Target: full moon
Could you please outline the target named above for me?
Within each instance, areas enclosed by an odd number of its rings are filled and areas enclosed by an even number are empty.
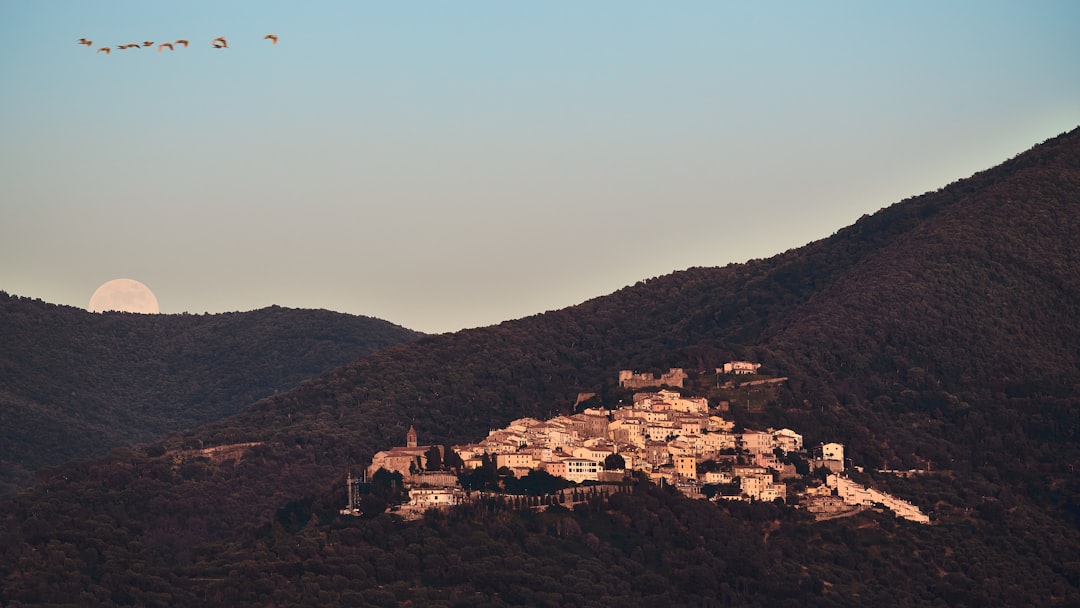
[[[97,312],[114,311],[153,314],[160,313],[158,301],[152,291],[147,286],[135,280],[122,278],[108,281],[100,286],[91,296],[88,307],[89,312]]]

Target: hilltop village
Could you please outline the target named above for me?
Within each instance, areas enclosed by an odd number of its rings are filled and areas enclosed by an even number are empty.
[[[401,475],[410,500],[399,511],[404,515],[418,515],[431,508],[447,508],[469,500],[472,493],[462,488],[457,475],[446,470],[445,463],[454,462],[460,470],[468,471],[493,466],[502,474],[523,478],[538,470],[576,484],[619,483],[635,473],[655,483],[673,486],[688,497],[714,500],[781,501],[807,509],[820,518],[841,516],[874,506],[890,508],[898,517],[929,524],[929,518],[912,504],[854,482],[845,475],[844,445],[826,442],[806,451],[802,435],[790,428],[734,431],[734,423],[722,417],[720,409],[710,407],[707,398],[685,396],[678,391],[687,375],[677,367],[658,377],[625,370],[619,373],[620,387],[634,390],[651,388],[633,394],[632,404],[615,409],[591,408],[545,420],[518,418],[504,428],[491,430],[486,438],[476,443],[446,447],[420,445],[416,429],[410,426],[405,445],[376,453],[365,474],[368,479],[381,470]],[[715,372],[735,376],[755,374],[761,364],[734,360]],[[342,513],[358,515],[361,480],[347,479],[349,503]],[[788,481],[798,481],[798,496],[789,491]],[[785,381],[780,378],[751,381],[756,384]]]

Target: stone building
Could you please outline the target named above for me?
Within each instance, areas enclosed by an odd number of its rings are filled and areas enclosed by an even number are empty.
[[[667,386],[682,388],[687,375],[682,368],[670,368],[668,372],[662,374],[658,379],[653,373],[636,373],[632,370],[620,370],[619,375],[619,387],[635,389],[639,388]]]

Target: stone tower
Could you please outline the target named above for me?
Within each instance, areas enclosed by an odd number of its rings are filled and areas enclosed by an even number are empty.
[[[415,448],[418,444],[418,440],[416,430],[411,424],[407,434],[407,440],[406,445],[410,448]]]

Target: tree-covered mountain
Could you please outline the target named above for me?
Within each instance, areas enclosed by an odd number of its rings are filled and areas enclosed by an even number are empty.
[[[330,312],[273,307],[250,312],[207,315],[145,315],[125,313],[92,314],[77,308],[53,305],[0,292],[0,493],[27,482],[35,469],[102,454],[119,446],[150,440],[233,414],[243,406],[296,385],[300,381],[386,347],[420,338],[421,334],[375,319]]]
[[[766,259],[718,268],[696,268],[655,278],[573,307],[485,328],[429,337],[372,354],[151,448],[119,451],[106,458],[65,467],[1,506],[0,601],[98,604],[549,605],[1071,605],[1080,601],[1080,483],[1076,478],[1080,364],[1080,266],[1074,244],[1080,222],[1080,130],[1073,130],[982,173],[888,207],[821,241]],[[347,467],[366,464],[374,451],[401,443],[410,424],[429,445],[473,441],[514,418],[566,411],[580,391],[595,392],[609,404],[623,395],[615,385],[619,368],[658,371],[677,366],[705,375],[730,358],[759,360],[766,372],[790,378],[765,409],[732,411],[740,426],[789,426],[805,434],[807,443],[839,440],[872,481],[934,514],[935,526],[918,526],[875,514],[814,524],[791,509],[769,505],[713,505],[641,485],[572,510],[533,515],[494,504],[410,523],[337,517]],[[166,449],[262,441],[235,464],[170,458]],[[880,465],[935,471],[907,479],[871,472]]]

